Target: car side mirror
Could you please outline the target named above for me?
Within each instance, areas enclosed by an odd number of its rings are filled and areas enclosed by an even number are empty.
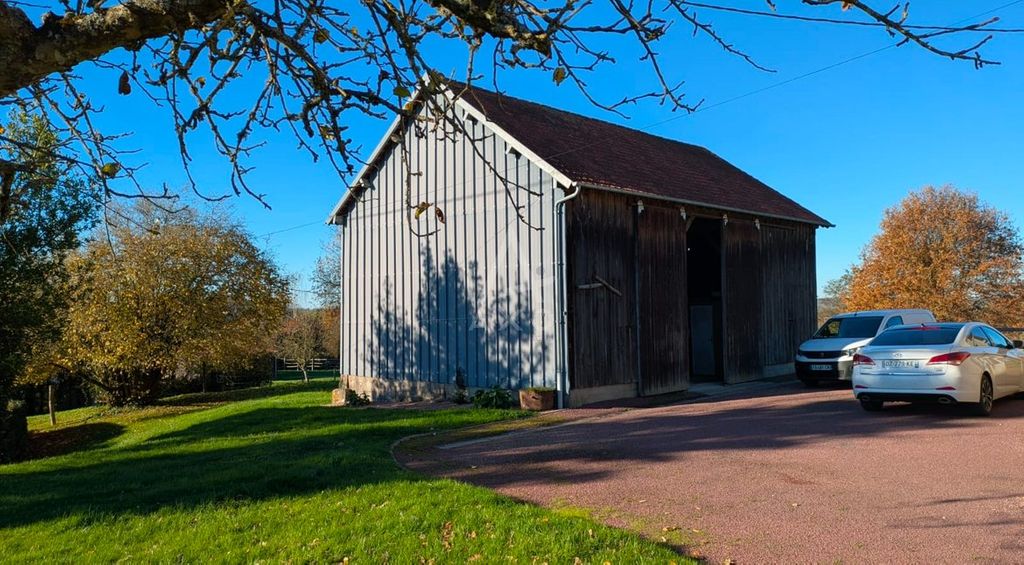
[[[1024,341],[1020,340],[1014,340],[1012,341],[1014,348],[1015,348],[1019,349],[1024,348]]]

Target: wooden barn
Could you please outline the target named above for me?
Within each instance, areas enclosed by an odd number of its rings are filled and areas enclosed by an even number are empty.
[[[418,118],[395,121],[328,221],[341,227],[342,317],[341,369],[351,389],[378,397],[436,397],[452,394],[455,386],[518,388],[542,386],[557,388],[567,405],[685,390],[698,381],[737,383],[790,372],[796,347],[816,329],[815,232],[828,222],[704,148],[453,82],[446,92],[426,101],[417,93]]]

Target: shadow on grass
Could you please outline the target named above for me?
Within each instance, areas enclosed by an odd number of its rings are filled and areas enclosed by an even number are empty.
[[[396,466],[390,457],[390,444],[401,437],[430,430],[436,421],[416,412],[307,406],[291,408],[263,408],[192,426],[187,429],[154,438],[138,446],[114,452],[86,453],[73,465],[56,467],[40,464],[38,470],[16,468],[0,475],[0,529],[74,515],[87,520],[113,514],[145,514],[166,506],[196,506],[211,502],[257,500],[315,493],[327,489],[401,480],[421,480]],[[445,428],[467,424],[454,416],[446,420]]]
[[[380,423],[380,418],[376,418],[378,410],[343,410],[339,407],[308,407],[296,408],[262,408],[227,417],[196,424],[184,429],[156,436],[147,442],[148,449],[163,449],[169,446],[211,440],[237,438],[285,433],[295,431],[316,435],[318,430],[338,423],[330,421],[344,412],[345,426],[359,425],[366,418],[366,424]]]
[[[48,430],[38,430],[31,433],[29,460],[60,455],[69,453],[97,448],[124,433],[125,426],[108,422],[95,422]]]

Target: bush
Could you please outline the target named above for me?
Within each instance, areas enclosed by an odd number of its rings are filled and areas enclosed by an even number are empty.
[[[372,403],[366,393],[358,394],[352,389],[345,388],[345,406],[366,406]]]
[[[210,376],[213,382],[207,385],[214,390],[228,390],[257,387],[269,385],[272,381],[274,376],[274,356],[266,355],[254,358],[245,363],[225,370],[212,372]]]
[[[97,400],[114,407],[133,406],[140,406],[152,404],[159,396],[162,389],[161,384],[161,369],[151,368],[146,370],[114,370],[110,371],[100,378],[94,380],[93,387]]]
[[[272,356],[263,355],[223,368],[215,368],[202,372],[191,371],[182,372],[173,379],[168,379],[161,389],[161,396],[170,396],[187,393],[208,392],[216,392],[264,386],[270,385],[274,377],[274,360]]]
[[[473,403],[476,408],[488,408],[505,409],[514,407],[516,405],[512,396],[511,391],[501,388],[496,384],[489,389],[485,390],[478,390],[473,397]]]
[[[27,421],[21,405],[9,401],[0,394],[0,463],[6,463],[20,460],[26,455],[28,437]]]
[[[453,402],[457,404],[465,404],[469,402],[467,391],[466,377],[464,369],[461,367],[456,368],[455,383],[456,390],[452,398]]]

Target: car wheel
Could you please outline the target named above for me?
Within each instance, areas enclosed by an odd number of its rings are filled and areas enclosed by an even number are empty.
[[[871,412],[877,412],[882,410],[884,406],[884,401],[874,400],[860,400],[860,404],[862,408],[866,411]]]
[[[806,388],[816,388],[819,383],[817,379],[809,378],[800,378],[801,382],[803,383]]]
[[[978,416],[987,416],[991,414],[994,398],[994,394],[992,382],[988,375],[983,375],[980,387],[980,401],[973,406],[973,413]]]

